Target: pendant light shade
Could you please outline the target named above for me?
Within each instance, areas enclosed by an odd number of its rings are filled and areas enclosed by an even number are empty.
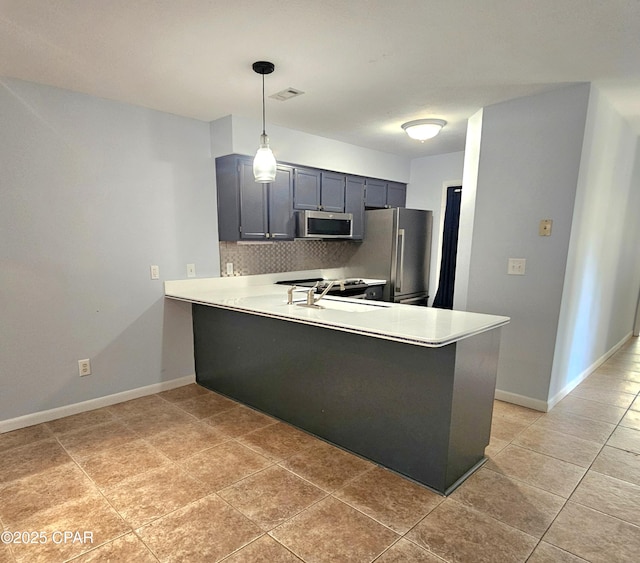
[[[272,151],[269,146],[269,139],[266,134],[262,134],[260,140],[260,146],[257,151],[253,163],[253,170],[255,181],[258,183],[272,183],[275,179],[277,167],[277,163]]]
[[[277,163],[269,144],[269,139],[265,131],[265,105],[264,82],[264,75],[272,73],[275,68],[273,63],[265,61],[256,61],[252,67],[255,72],[262,75],[262,119],[263,129],[260,138],[260,145],[254,158],[253,165],[254,178],[257,183],[270,183],[275,180],[277,168]]]
[[[423,142],[428,139],[435,137],[446,124],[446,121],[438,119],[420,119],[405,123],[401,126],[411,138]]]

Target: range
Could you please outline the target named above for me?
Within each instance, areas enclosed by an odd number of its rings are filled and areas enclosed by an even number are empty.
[[[337,295],[345,297],[373,300],[382,300],[384,280],[368,280],[357,278],[351,278],[340,280],[336,280],[320,278],[306,278],[308,279],[288,280],[282,280],[275,283],[285,285],[294,285],[298,287],[302,287],[315,288],[316,293],[321,293],[328,287],[331,282],[335,282],[333,286],[327,293],[329,295]]]

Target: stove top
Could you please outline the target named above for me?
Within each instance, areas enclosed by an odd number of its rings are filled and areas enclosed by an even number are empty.
[[[319,278],[310,278],[312,279],[290,280],[285,280],[276,282],[277,284],[290,285],[294,285],[302,287],[314,287],[317,283],[317,288],[321,290],[325,289],[332,281],[342,281],[344,286],[352,287],[357,286],[368,287],[367,283],[361,279],[353,278],[342,280],[334,280]],[[336,283],[334,287],[339,291],[341,283]]]
[[[327,288],[331,281],[337,282],[342,281],[342,286],[340,283],[336,283],[328,290],[327,294],[332,295],[338,295],[346,297],[364,297],[371,286],[361,278],[350,278],[342,280],[336,280],[316,278],[304,279],[279,281],[275,283],[286,285],[293,285],[304,288],[315,288],[315,293],[321,293]]]

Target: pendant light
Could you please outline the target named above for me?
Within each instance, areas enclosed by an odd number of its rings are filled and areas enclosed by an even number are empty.
[[[254,158],[253,165],[254,178],[257,183],[269,183],[274,181],[276,176],[277,164],[274,156],[269,146],[269,139],[265,131],[265,104],[264,81],[264,75],[272,73],[275,68],[273,63],[265,61],[258,61],[252,64],[253,70],[257,73],[262,75],[262,119],[263,129],[260,138],[260,146]]]
[[[423,142],[428,139],[435,137],[446,124],[448,122],[438,119],[420,119],[405,123],[401,126],[411,138]]]

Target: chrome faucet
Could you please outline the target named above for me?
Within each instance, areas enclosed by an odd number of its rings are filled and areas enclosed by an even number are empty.
[[[315,297],[315,291],[319,286],[319,281],[311,288],[307,292],[306,303],[298,303],[299,306],[322,309],[323,307],[317,303],[337,284],[341,285],[339,290],[344,291],[345,287],[345,280],[340,280],[338,281],[334,280],[329,282],[326,288],[322,292],[319,296]]]

